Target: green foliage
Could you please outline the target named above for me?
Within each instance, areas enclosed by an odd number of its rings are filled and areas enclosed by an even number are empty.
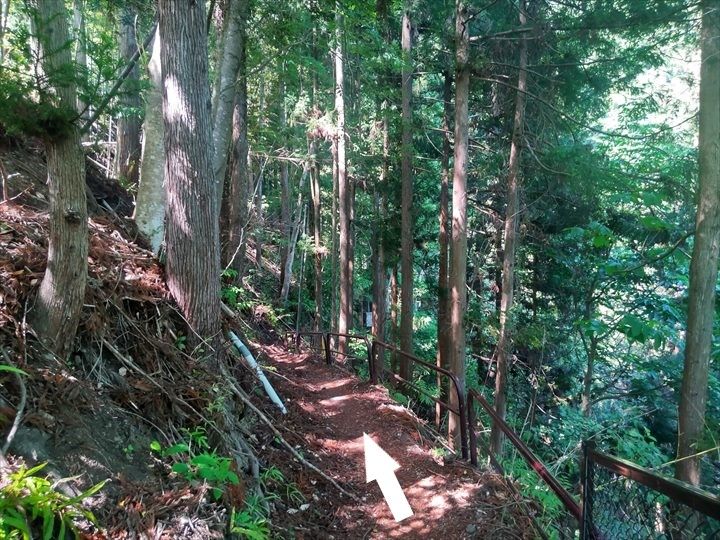
[[[232,458],[220,456],[214,451],[210,450],[204,428],[197,428],[191,431],[186,431],[189,438],[188,442],[180,442],[165,448],[157,441],[153,441],[150,446],[151,450],[164,458],[172,458],[176,461],[171,466],[171,471],[191,482],[206,482],[210,486],[213,497],[217,500],[222,497],[223,489],[227,484],[238,485],[240,480],[236,473],[232,469]]]
[[[265,540],[270,538],[270,532],[266,519],[255,515],[251,511],[245,510],[238,512],[233,508],[231,512],[230,528],[230,532],[234,534],[239,534],[242,538],[246,538],[250,540]]]
[[[30,469],[22,467],[8,475],[6,483],[0,489],[0,538],[29,540],[37,537],[38,532],[44,540],[56,539],[81,538],[82,533],[78,525],[82,520],[97,526],[97,521],[92,512],[83,507],[82,503],[103,488],[105,481],[98,483],[76,497],[69,497],[56,491],[55,485],[45,478],[37,475],[47,464],[43,463]]]

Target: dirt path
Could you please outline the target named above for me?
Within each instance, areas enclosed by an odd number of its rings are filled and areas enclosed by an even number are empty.
[[[423,438],[416,416],[391,400],[385,388],[371,385],[336,367],[330,367],[308,354],[293,354],[278,345],[264,347],[265,354],[278,373],[273,382],[286,402],[289,412],[283,423],[286,429],[303,439],[302,446],[312,451],[315,464],[364,500],[361,505],[343,499],[329,487],[324,492],[333,519],[323,527],[312,523],[312,516],[308,515],[308,538],[414,538],[451,540],[465,538],[533,538],[527,518],[523,516],[517,501],[497,475],[472,469],[464,462],[443,463],[443,459],[432,456],[432,442]],[[363,433],[370,435],[401,467],[396,473],[415,515],[399,523],[395,522],[376,482],[365,484]],[[317,495],[313,498],[321,507],[324,499]]]

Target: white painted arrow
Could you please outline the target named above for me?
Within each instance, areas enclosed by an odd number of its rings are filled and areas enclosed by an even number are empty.
[[[401,467],[370,437],[363,433],[366,475],[366,483],[376,480],[396,522],[401,521],[411,516],[413,512],[394,472]]]

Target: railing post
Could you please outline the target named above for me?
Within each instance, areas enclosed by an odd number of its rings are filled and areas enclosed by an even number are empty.
[[[295,351],[296,353],[299,352],[300,348],[301,335],[299,331],[294,333],[295,339]]]
[[[467,400],[465,394],[458,389],[458,401],[460,429],[461,443],[461,455],[463,459],[468,459],[468,418],[466,404]]]
[[[478,462],[477,457],[477,436],[475,431],[476,417],[476,412],[474,406],[474,398],[472,392],[469,392],[467,399],[467,409],[468,413],[467,415],[468,425],[470,461],[472,466],[477,466]]]
[[[325,355],[326,363],[328,366],[332,365],[332,356],[330,348],[330,334],[326,332],[323,336],[325,347]]]
[[[591,452],[595,447],[595,442],[591,440],[582,442],[582,453],[580,469],[581,493],[581,509],[580,540],[593,540],[595,539],[592,515],[593,507],[593,465],[591,457]]]

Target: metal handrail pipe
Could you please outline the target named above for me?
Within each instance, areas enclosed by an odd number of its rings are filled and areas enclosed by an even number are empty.
[[[473,411],[474,400],[478,401],[483,408],[492,418],[496,424],[505,434],[532,469],[539,475],[558,497],[566,508],[578,521],[582,521],[582,513],[580,505],[574,498],[547,469],[544,465],[510,427],[496,412],[483,396],[473,389],[468,392],[468,408]],[[474,426],[470,424],[469,428],[472,442],[471,453],[471,463],[477,466],[477,453],[472,450],[476,446]]]

